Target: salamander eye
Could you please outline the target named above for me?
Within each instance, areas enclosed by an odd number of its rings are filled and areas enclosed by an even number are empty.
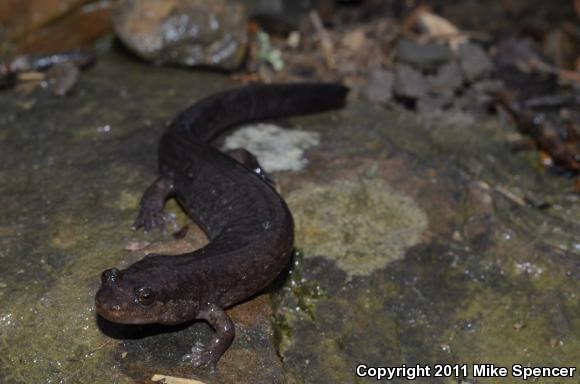
[[[143,287],[139,289],[138,289],[136,293],[136,298],[138,303],[144,306],[149,306],[153,304],[155,297],[155,295],[152,289],[148,287]]]

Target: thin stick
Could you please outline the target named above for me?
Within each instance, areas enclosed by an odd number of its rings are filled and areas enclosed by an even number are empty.
[[[151,379],[151,381],[161,384],[205,384],[204,382],[193,379],[180,378],[176,377],[168,376],[159,374],[155,374]]]
[[[309,16],[314,27],[318,35],[325,58],[326,64],[329,69],[334,69],[336,66],[336,62],[334,56],[334,50],[332,41],[330,36],[324,27],[321,18],[316,10],[309,11]]]

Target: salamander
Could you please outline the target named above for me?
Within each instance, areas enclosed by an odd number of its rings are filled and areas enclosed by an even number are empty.
[[[95,302],[97,313],[109,321],[126,324],[177,324],[192,320],[206,320],[216,332],[207,346],[196,344],[186,356],[195,367],[206,365],[214,366],[235,338],[234,324],[224,310],[257,294],[272,282],[286,266],[293,249],[294,235],[293,218],[286,204],[259,167],[256,158],[245,150],[236,151],[238,156],[229,156],[210,144],[219,135],[228,129],[250,122],[321,112],[344,107],[348,88],[332,83],[299,84],[256,84],[232,89],[212,95],[194,104],[171,122],[160,140],[158,152],[159,176],[143,194],[134,228],[144,227],[145,231],[164,227],[163,209],[166,199],[174,198],[208,236],[209,244],[193,252],[177,255],[150,254],[122,271],[112,267],[101,274],[101,286],[96,295]]]

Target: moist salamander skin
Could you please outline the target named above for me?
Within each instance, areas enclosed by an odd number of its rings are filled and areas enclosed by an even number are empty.
[[[261,171],[256,173],[257,164],[255,157],[245,150],[236,151],[238,156],[224,154],[209,144],[213,138],[230,128],[254,121],[321,112],[344,107],[348,89],[342,85],[327,83],[302,84],[250,85],[214,94],[192,105],[174,120],[160,139],[158,156],[159,176],[144,193],[134,228],[144,227],[145,231],[163,227],[163,205],[168,198],[175,198],[187,213],[206,233],[210,241],[208,245],[191,253],[170,256],[151,254],[123,270],[109,269],[102,273],[101,286],[95,298],[97,314],[110,321],[126,324],[177,324],[195,319],[205,320],[214,328],[215,335],[207,346],[195,345],[187,357],[195,367],[208,364],[214,366],[234,339],[234,326],[224,309],[249,298],[264,289],[285,267],[293,248],[294,234],[293,219],[284,201]]]

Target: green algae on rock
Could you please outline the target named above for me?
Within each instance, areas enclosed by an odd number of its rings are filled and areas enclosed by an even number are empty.
[[[0,272],[0,383],[130,383],[135,381],[122,370],[116,351],[120,342],[103,334],[95,322],[94,297],[102,270],[130,257],[123,247],[130,239],[155,241],[161,237],[131,233],[130,226],[136,212],[131,208],[153,174],[157,139],[163,128],[162,120],[220,84],[222,77],[211,73],[190,73],[184,82],[184,72],[176,69],[147,66],[118,55],[99,55],[99,64],[84,76],[69,97],[57,98],[40,89],[27,96],[12,91],[0,93],[0,164],[0,258],[2,265]],[[111,126],[109,131],[100,132],[98,126]],[[143,124],[146,118],[155,120],[155,124]]]
[[[377,269],[383,268],[390,262],[402,258],[406,250],[420,241],[421,235],[428,227],[427,216],[412,199],[395,191],[387,184],[379,180],[361,180],[357,181],[339,181],[329,185],[307,185],[289,195],[287,201],[295,217],[297,245],[303,248],[307,254],[327,257],[335,260],[338,266],[350,276],[359,275],[367,275]]]

